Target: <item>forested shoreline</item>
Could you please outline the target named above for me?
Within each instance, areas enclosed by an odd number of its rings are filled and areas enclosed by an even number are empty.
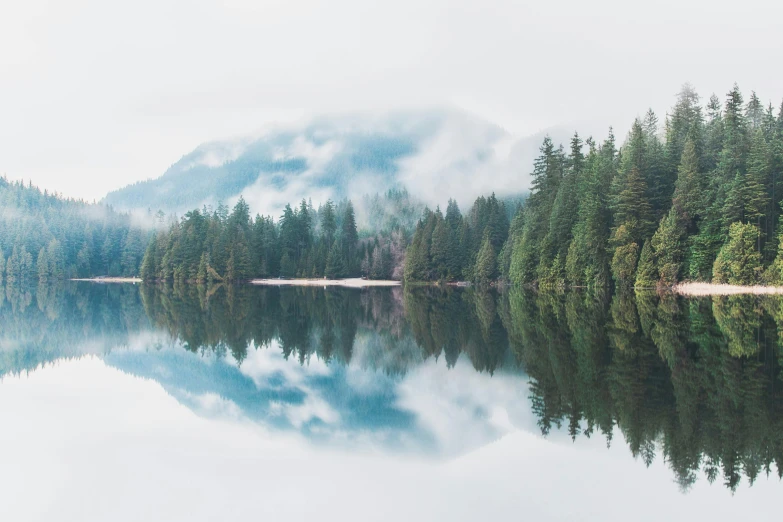
[[[129,215],[115,212],[109,207],[80,200],[69,199],[39,189],[30,183],[12,182],[0,177],[0,283],[23,284],[97,275],[132,276],[137,274],[152,229],[133,222]]]
[[[693,88],[686,84],[662,122],[651,109],[634,123],[620,147],[611,129],[603,143],[574,134],[567,149],[545,137],[533,167],[529,197],[513,204],[493,195],[479,197],[464,215],[455,201],[449,199],[445,212],[429,209],[401,188],[361,201],[363,227],[358,227],[355,206],[350,200],[327,201],[317,207],[307,200],[285,208],[281,217],[253,215],[242,196],[231,210],[224,204],[192,210],[179,219],[158,214],[144,228],[106,206],[65,199],[22,184],[0,180],[0,196],[3,206],[0,234],[0,274],[9,282],[95,276],[139,276],[146,281],[239,282],[257,278],[342,278],[397,279],[408,283],[470,281],[481,286],[499,283],[543,287],[669,287],[683,280],[737,284],[783,284],[783,252],[780,226],[783,198],[783,106],[776,111],[752,93],[746,102],[736,84],[722,102],[714,94],[705,107]]]
[[[612,130],[602,144],[573,135],[568,151],[545,138],[534,166],[530,196],[506,228],[505,223],[474,229],[472,241],[463,241],[464,229],[440,225],[457,223],[434,213],[426,214],[417,227],[406,265],[406,280],[423,280],[461,278],[485,284],[497,280],[546,288],[574,286],[669,287],[684,280],[737,284],[779,284],[783,282],[783,253],[780,238],[783,166],[783,106],[776,114],[771,104],[765,108],[754,92],[746,104],[737,85],[727,95],[724,106],[714,94],[704,108],[692,87],[685,84],[662,126],[652,110],[635,121],[624,144],[618,149]],[[460,252],[463,257],[442,255],[444,242],[448,251]]]

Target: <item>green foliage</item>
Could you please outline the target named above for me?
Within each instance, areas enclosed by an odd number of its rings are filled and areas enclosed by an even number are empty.
[[[11,274],[7,274],[8,266],[2,266],[2,279],[16,283],[31,282],[40,278],[50,281],[67,278],[105,275],[112,276],[137,276],[149,233],[134,225],[129,215],[115,213],[111,208],[98,204],[65,198],[19,182],[9,182],[0,177],[0,257],[10,264]]]
[[[702,189],[702,177],[699,172],[699,161],[696,150],[696,145],[693,140],[687,139],[684,145],[680,163],[677,168],[678,174],[673,199],[673,207],[685,222],[690,226],[704,215]]]
[[[335,240],[329,252],[324,275],[329,279],[333,279],[342,277],[345,275],[346,269],[343,263],[344,258],[342,249],[339,241]]]
[[[704,108],[692,86],[684,85],[663,122],[651,111],[635,121],[619,151],[612,130],[600,145],[575,133],[567,150],[545,137],[533,166],[530,196],[518,208],[493,195],[478,197],[464,216],[456,202],[449,199],[445,214],[427,209],[402,189],[364,198],[356,209],[351,201],[326,202],[317,209],[304,198],[298,205],[287,205],[277,221],[270,216],[251,216],[248,204],[240,197],[232,209],[221,203],[214,209],[193,210],[165,226],[163,213],[148,216],[157,230],[153,234],[129,225],[131,220],[104,207],[54,197],[21,184],[0,183],[0,259],[5,260],[2,275],[8,282],[96,275],[141,275],[144,280],[193,281],[243,281],[256,277],[321,277],[338,274],[342,277],[391,277],[412,281],[501,280],[520,285],[594,287],[672,285],[682,279],[756,281],[761,270],[769,281],[781,281],[776,225],[783,214],[783,113],[765,107],[753,92],[746,105],[736,84],[727,95],[724,105],[714,94]],[[487,240],[495,265],[488,267]],[[32,219],[12,219],[19,213]],[[746,241],[755,236],[753,249]]]
[[[476,266],[473,273],[475,282],[480,285],[488,285],[496,279],[497,271],[497,260],[494,248],[489,234],[487,233],[477,256]]]
[[[651,241],[651,245],[655,253],[658,270],[656,275],[662,285],[671,286],[677,283],[681,277],[683,258],[684,260],[686,230],[677,208],[673,206],[662,220]]]
[[[630,286],[634,284],[636,275],[636,269],[639,253],[638,243],[632,242],[622,244],[615,249],[611,264],[612,275],[617,285],[622,286]],[[617,230],[621,237],[624,235],[622,228]]]
[[[658,277],[658,271],[656,268],[656,261],[651,243],[648,239],[644,244],[640,253],[634,286],[636,288],[652,288],[656,286]]]
[[[713,283],[725,283],[737,285],[751,285],[759,282],[761,271],[761,256],[756,250],[756,245],[760,234],[758,228],[753,224],[733,223],[729,230],[729,238],[720,250],[713,267]]]
[[[141,277],[146,281],[210,282],[218,281],[239,282],[256,278],[283,277],[287,278],[355,277],[361,273],[372,278],[382,273],[387,277],[401,277],[394,269],[400,265],[406,241],[403,232],[394,231],[388,236],[379,235],[360,242],[353,207],[350,201],[341,202],[337,208],[330,200],[317,210],[304,199],[296,208],[286,205],[278,223],[269,216],[251,215],[247,204],[241,196],[231,211],[223,204],[212,210],[206,209],[189,211],[180,221],[172,223],[168,229],[159,231],[150,241],[141,264]],[[375,269],[371,269],[372,249],[377,250]],[[366,265],[362,271],[362,261],[366,258]]]
[[[778,227],[782,230],[778,236],[777,254],[772,264],[768,268],[764,274],[763,279],[767,284],[779,285],[783,284],[783,227]],[[2,261],[0,258],[0,264]]]
[[[578,136],[573,139],[568,157],[547,138],[542,144],[532,177],[532,192],[520,214],[521,227],[513,229],[500,255],[499,268],[501,276],[517,284],[559,285],[562,279],[573,286],[608,286],[610,274],[617,285],[628,286],[637,283],[650,286],[655,282],[669,287],[684,278],[699,280],[757,280],[747,274],[737,277],[726,275],[728,249],[718,258],[735,224],[754,224],[758,232],[755,248],[760,258],[748,254],[750,263],[758,262],[762,268],[773,265],[777,247],[775,224],[780,220],[783,192],[783,115],[770,107],[764,111],[754,93],[746,107],[737,85],[727,95],[725,109],[714,95],[704,109],[693,87],[684,85],[660,132],[658,118],[649,110],[643,119],[636,120],[617,157],[612,134],[599,148],[588,138],[588,151],[583,157]],[[637,274],[640,250],[649,241],[651,249],[647,251]],[[779,266],[767,270],[770,280],[778,280]],[[754,264],[750,272],[759,272]]]

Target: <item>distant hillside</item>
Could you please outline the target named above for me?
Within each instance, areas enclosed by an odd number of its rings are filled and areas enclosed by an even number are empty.
[[[321,118],[302,125],[276,128],[255,136],[203,144],[174,164],[159,178],[137,183],[108,194],[105,201],[119,210],[159,210],[181,213],[193,208],[223,202],[230,203],[242,193],[254,212],[277,215],[286,203],[309,197],[316,203],[348,197],[358,200],[365,196],[383,192],[390,188],[406,188],[413,197],[432,206],[445,203],[451,196],[467,206],[478,195],[495,192],[500,196],[517,196],[527,191],[530,171],[543,135],[515,141],[504,129],[458,110],[440,110],[399,112],[385,115],[358,115]],[[564,142],[571,133],[567,131],[554,138]]]

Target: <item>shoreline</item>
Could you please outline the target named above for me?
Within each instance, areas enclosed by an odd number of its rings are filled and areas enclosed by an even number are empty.
[[[107,283],[140,283],[144,281],[140,278],[130,277],[96,277],[94,278],[73,278],[68,281],[88,282]]]
[[[372,280],[357,278],[350,278],[346,279],[254,279],[248,282],[253,285],[272,286],[337,286],[353,288],[378,287],[392,287],[401,285],[401,281],[387,280]]]
[[[776,295],[783,294],[783,286],[775,286],[753,285],[746,286],[742,285],[716,284],[711,283],[689,282],[680,283],[671,288],[674,293],[688,297],[713,296],[740,295]]]
[[[717,284],[701,282],[681,282],[666,290],[685,297],[696,297],[742,295],[783,295],[783,286]],[[244,283],[249,285],[264,286],[341,287],[352,288],[383,287],[394,287],[401,286],[402,282],[393,280],[372,280],[357,278],[335,279],[310,279],[297,278],[293,279],[253,279]],[[132,284],[143,283],[143,279],[136,277],[94,277],[90,278],[73,278],[68,281],[116,284]],[[454,287],[461,287],[472,286],[467,282],[448,282],[445,286]],[[412,284],[426,286],[436,284],[438,282],[421,282]],[[648,290],[656,290],[652,288]]]

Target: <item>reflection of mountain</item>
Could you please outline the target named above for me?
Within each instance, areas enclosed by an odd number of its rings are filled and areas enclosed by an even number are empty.
[[[217,287],[122,287],[98,285],[69,285],[64,288],[9,289],[0,312],[0,374],[27,370],[58,358],[103,352],[106,346],[129,346],[104,355],[106,363],[161,383],[177,399],[202,415],[238,415],[275,430],[295,431],[312,440],[338,444],[358,444],[453,455],[487,444],[513,426],[527,428],[534,417],[544,435],[558,431],[574,437],[600,432],[609,442],[619,429],[634,456],[649,464],[661,453],[685,489],[702,473],[734,489],[743,477],[750,481],[783,465],[783,387],[781,383],[783,299],[776,297],[728,297],[688,300],[672,296],[642,295],[535,294],[514,289],[502,293],[431,288],[381,289]]]
[[[394,187],[405,187],[416,197],[431,203],[446,203],[440,197],[455,197],[466,203],[483,194],[516,195],[526,191],[533,158],[541,142],[524,140],[511,148],[511,138],[500,127],[453,109],[394,112],[386,115],[360,115],[320,118],[302,125],[273,129],[255,137],[203,144],[171,166],[161,177],[132,185],[108,194],[106,202],[119,209],[162,209],[168,212],[180,212],[221,200],[227,201],[242,193],[254,211],[276,214],[285,204],[308,198],[320,201],[373,194]],[[437,194],[438,202],[429,201],[430,194]]]
[[[353,442],[364,438],[391,448],[415,441],[417,450],[435,450],[429,434],[417,428],[415,415],[396,406],[395,388],[398,378],[374,372],[372,389],[355,388],[350,381],[348,367],[341,365],[325,366],[318,363],[319,368],[303,367],[293,361],[285,361],[277,350],[261,348],[252,351],[241,366],[230,356],[218,357],[213,354],[201,356],[177,349],[156,353],[116,350],[105,358],[108,363],[134,375],[153,379],[158,382],[173,396],[198,413],[223,415],[235,413],[275,430],[296,430],[310,439],[319,440]]]

